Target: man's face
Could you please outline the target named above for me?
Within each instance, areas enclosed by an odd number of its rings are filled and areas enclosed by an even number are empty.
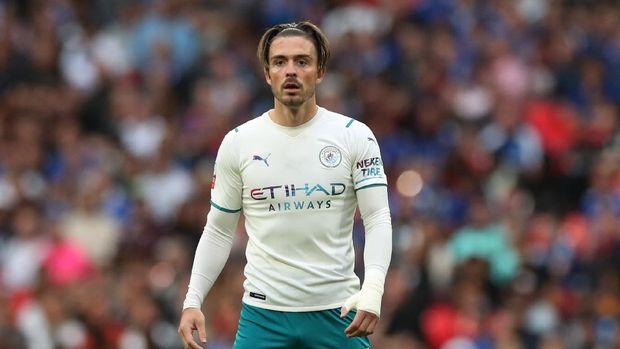
[[[318,71],[317,58],[316,50],[312,42],[307,38],[300,36],[290,36],[286,37],[279,37],[273,40],[270,47],[269,54],[269,67],[265,71],[266,81],[271,87],[274,97],[285,106],[291,108],[297,108],[310,99],[314,97],[316,85],[322,80],[323,73]]]

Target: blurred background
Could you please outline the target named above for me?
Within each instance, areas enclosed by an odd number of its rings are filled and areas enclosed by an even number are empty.
[[[318,89],[318,104],[369,124],[378,138],[388,176],[394,233],[393,263],[388,275],[379,330],[372,337],[375,349],[620,348],[620,8],[617,1],[553,0],[263,0],[0,0],[0,349],[181,348],[176,330],[194,253],[209,207],[209,188],[216,149],[226,132],[271,107],[273,100],[254,55],[259,36],[272,24],[308,19],[320,25],[330,38],[332,54],[327,77]],[[208,323],[208,349],[229,349],[234,339],[242,292],[245,234],[241,225],[231,258],[204,305]],[[358,218],[353,236],[359,257],[363,248],[363,230]]]

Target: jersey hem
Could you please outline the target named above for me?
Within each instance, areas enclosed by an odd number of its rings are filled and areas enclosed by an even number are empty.
[[[342,301],[330,304],[314,306],[297,307],[285,306],[280,306],[258,302],[257,302],[246,296],[243,296],[242,302],[251,306],[269,310],[287,312],[301,312],[320,311],[339,308],[343,305],[346,299],[342,300]]]

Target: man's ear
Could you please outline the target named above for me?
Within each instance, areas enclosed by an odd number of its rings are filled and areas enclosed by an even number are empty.
[[[317,78],[316,83],[319,84],[323,79],[325,75],[325,70],[323,69],[321,70],[319,70],[317,74]]]
[[[271,80],[268,67],[264,67],[263,70],[266,82],[270,85],[271,85]]]

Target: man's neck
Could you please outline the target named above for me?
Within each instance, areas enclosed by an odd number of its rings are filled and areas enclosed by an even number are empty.
[[[298,108],[290,108],[285,106],[277,101],[276,102],[274,107],[275,108],[268,113],[273,122],[282,126],[291,127],[299,126],[307,122],[314,117],[318,110],[318,107],[316,103],[306,103]]]

